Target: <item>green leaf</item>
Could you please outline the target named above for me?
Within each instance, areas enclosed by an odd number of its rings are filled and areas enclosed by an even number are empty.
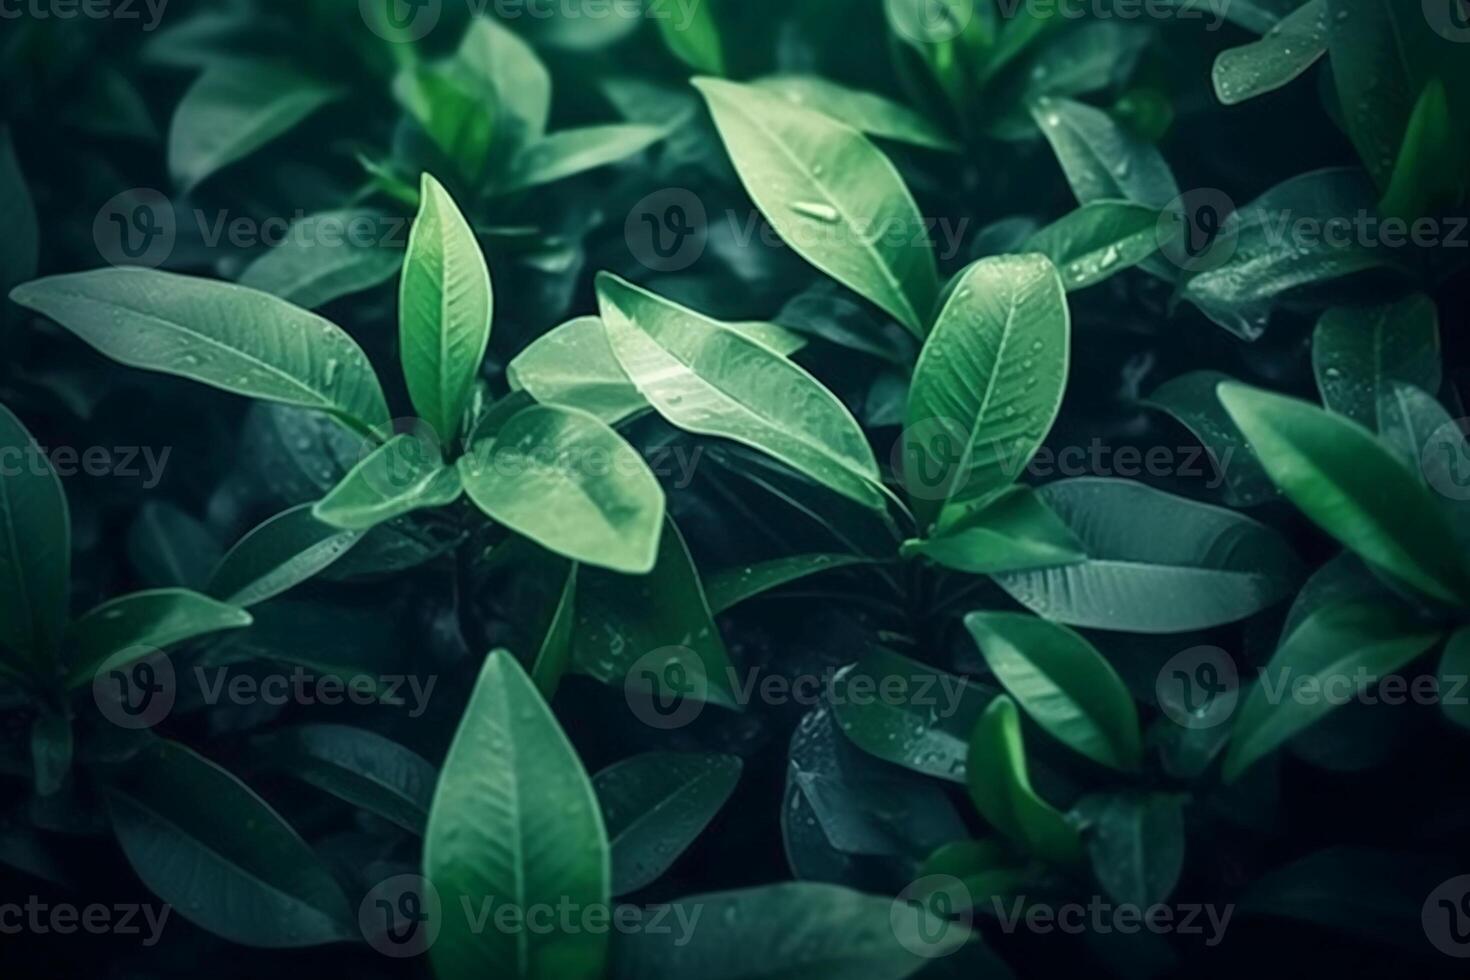
[[[250,264],[237,280],[240,285],[266,292],[306,309],[317,309],[337,299],[359,293],[385,283],[399,271],[403,261],[402,240],[396,237],[407,222],[372,209],[342,209],[310,215],[293,222],[280,243]]]
[[[905,542],[901,550],[904,557],[921,555],[945,567],[973,574],[992,574],[1080,562],[1086,558],[1085,549],[1069,527],[1060,520],[1030,487],[1017,486],[1003,492],[996,498],[952,522],[927,539]]]
[[[914,771],[954,782],[963,782],[970,734],[996,691],[875,646],[864,653],[859,661],[838,674],[833,683],[833,706],[839,727],[851,742],[876,757]]]
[[[51,318],[107,356],[125,365],[175,375],[242,395],[326,412],[361,431],[370,431],[389,421],[387,406],[372,367],[363,352],[345,332],[328,321],[266,293],[231,284],[145,269],[112,268],[40,279],[15,288],[11,296],[17,303]]]
[[[122,775],[105,788],[108,811],[124,854],[144,884],[190,922],[227,940],[249,946],[287,948],[355,940],[360,937],[341,887],[301,837],[262,799],[226,770],[179,744],[160,739],[137,755]]]
[[[364,532],[415,510],[449,506],[464,492],[459,471],[443,462],[436,445],[417,434],[405,433],[393,438],[364,457],[326,497],[316,503],[312,510],[314,519],[334,528]]]
[[[1223,770],[1224,779],[1234,781],[1252,764],[1322,718],[1341,702],[1334,692],[1357,690],[1359,675],[1378,679],[1403,669],[1438,642],[1444,633],[1425,624],[1398,602],[1360,599],[1327,604],[1311,613],[1286,637],[1244,699],[1236,716]],[[1298,696],[1297,691],[1316,691],[1311,696]]]
[[[1432,214],[1439,205],[1456,205],[1466,186],[1466,174],[1470,167],[1470,140],[1455,121],[1443,81],[1435,77],[1423,90],[1408,121],[1405,136],[1379,209],[1383,216],[1409,222]]]
[[[473,69],[455,61],[429,65],[417,64],[404,67],[394,79],[392,88],[395,99],[418,124],[443,160],[449,163],[464,181],[477,184],[482,180],[494,148],[498,105],[491,84]],[[393,175],[378,168],[375,175],[384,179],[385,187],[394,185]],[[396,188],[401,195],[404,188],[400,185]]]
[[[661,877],[696,839],[728,800],[740,777],[743,764],[737,756],[699,753],[652,752],[626,759],[594,775],[592,782],[603,810],[611,851],[613,896],[622,896],[638,890]]]
[[[486,262],[470,227],[440,183],[427,173],[422,177],[420,209],[411,233],[401,281],[399,337],[404,374],[413,404],[441,442],[447,443],[459,434],[460,423],[489,342],[493,307],[492,286]]]
[[[655,410],[673,426],[698,434],[726,438],[764,452],[845,496],[878,510],[884,506],[879,472],[866,436],[841,401],[803,369],[736,331],[604,272],[597,280],[602,316],[612,348],[624,371]]]
[[[734,670],[710,610],[700,578],[682,534],[671,519],[665,520],[652,573],[639,577],[590,569],[580,576],[574,635],[574,663],[579,672],[630,692],[648,690],[650,673],[654,675],[662,693],[675,664],[688,681],[680,686],[688,698],[738,709],[734,688]]]
[[[704,585],[713,614],[719,614],[745,601],[790,583],[831,570],[871,563],[871,559],[862,556],[841,554],[806,554],[773,559],[759,563],[731,568],[711,576]]]
[[[7,230],[0,248],[0,294],[8,295],[12,287],[36,276],[39,246],[39,227],[34,203],[15,154],[11,131],[8,126],[0,126],[0,226]]]
[[[1455,486],[1453,474],[1447,465],[1453,457],[1431,446],[1453,432],[1457,440],[1463,440],[1463,434],[1443,406],[1426,392],[1412,385],[1389,379],[1379,394],[1374,418],[1380,429],[1379,436],[1384,445],[1413,471],[1418,472],[1431,487]],[[1469,502],[1446,498],[1452,518]]]
[[[927,857],[916,873],[920,879],[934,875],[947,875],[961,880],[971,904],[971,908],[988,910],[994,908],[993,901],[998,898],[1004,901],[1021,892],[1032,876],[1021,859],[1007,846],[995,839],[988,838],[981,840],[959,840],[942,845]]]
[[[933,122],[908,107],[877,94],[843,86],[817,75],[784,74],[759,78],[753,84],[759,88],[778,94],[795,105],[817,111],[866,135],[935,150],[957,153],[962,149]]]
[[[1286,86],[1314,65],[1326,51],[1328,31],[1328,0],[1310,0],[1271,27],[1260,40],[1221,52],[1216,59],[1212,75],[1216,96],[1224,105],[1235,105]]]
[[[648,409],[648,403],[622,369],[614,353],[601,320],[594,315],[572,320],[544,334],[512,360],[507,369],[507,380],[513,389],[527,391],[541,404],[576,408],[590,413],[609,425],[614,425]]]
[[[272,764],[306,783],[388,821],[416,835],[423,835],[438,774],[431,765],[412,751],[372,731],[340,725],[310,724],[291,727],[268,737],[267,754]]]
[[[1045,254],[1057,268],[1068,291],[1077,291],[1098,283],[1147,259],[1159,249],[1159,212],[1152,208],[1124,201],[1099,200],[1091,202],[1032,235],[1021,250]]]
[[[312,505],[302,504],[276,515],[247,533],[224,557],[211,575],[207,591],[224,602],[244,608],[274,597],[312,578],[345,554],[361,539],[363,533],[326,524],[314,516]]]
[[[724,51],[714,0],[682,9],[677,19],[671,15],[653,17],[663,40],[669,50],[689,67],[702,74],[721,76],[726,74]]]
[[[186,191],[227,165],[239,161],[291,129],[324,106],[346,95],[345,90],[319,82],[284,65],[229,59],[207,69],[187,91],[175,110],[169,134],[168,167],[173,179]]]
[[[975,263],[959,279],[918,359],[906,409],[903,452],[905,483],[924,528],[958,507],[984,499],[1014,483],[1047,435],[1059,411],[1069,368],[1070,317],[1063,285],[1055,267],[1042,255],[996,257]]]
[[[664,495],[659,483],[637,451],[592,415],[568,408],[532,405],[514,414],[493,438],[476,444],[457,464],[467,495],[492,519],[559,554],[595,566],[637,574],[647,573],[654,565],[664,513]]]
[[[1235,380],[1219,371],[1199,370],[1179,375],[1156,388],[1142,404],[1169,413],[1190,431],[1202,444],[1209,455],[1226,504],[1237,507],[1251,507],[1275,499],[1277,491],[1249,444],[1221,404],[1217,394],[1219,384]]]
[[[1282,491],[1309,518],[1363,558],[1426,595],[1452,603],[1470,601],[1470,577],[1452,546],[1454,535],[1443,509],[1427,488],[1366,429],[1308,403],[1235,384],[1221,384],[1220,400],[1255,448],[1264,467]]]
[[[457,897],[490,897],[525,911],[535,906],[568,903],[583,910],[607,906],[609,895],[609,851],[603,819],[590,781],[575,751],[528,677],[510,654],[499,649],[488,656],[441,771],[430,812],[423,853],[424,874],[453,907],[430,953],[435,975],[442,980],[496,976],[523,978],[550,977],[593,980],[601,976],[608,935],[599,931],[472,930],[470,917],[459,914]]]
[[[919,971],[930,959],[958,948],[969,938],[969,930],[916,903],[910,915],[893,915],[893,900],[886,896],[866,895],[841,886],[811,882],[796,882],[687,897],[675,905],[669,918],[674,922],[720,924],[703,928],[637,929],[619,933],[613,949],[610,980],[784,980],[795,977],[820,977],[826,980],[901,980]]]
[[[507,366],[507,379],[513,390],[526,390],[541,404],[561,405],[590,412],[609,425],[616,425],[652,408],[619,364],[599,316],[578,317],[539,337]],[[770,322],[735,322],[721,325],[786,357],[805,347],[805,336]]]
[[[1103,111],[1069,99],[1045,97],[1032,102],[1032,112],[1050,144],[1079,202],[1085,204],[1103,200],[1124,200],[1162,211],[1180,194],[1175,178],[1157,148],[1134,137],[1123,130]]]
[[[1393,264],[1390,250],[1370,247],[1352,227],[1359,214],[1373,214],[1376,204],[1371,184],[1357,168],[1317,170],[1285,181],[1223,219],[1213,246],[1222,262],[1205,252],[1207,268],[1186,281],[1180,294],[1218,324],[1245,340],[1258,340],[1268,324],[1273,308],[1295,290],[1324,284],[1358,272]]]
[[[96,606],[71,624],[68,633],[72,655],[66,686],[74,688],[89,684],[102,667],[117,668],[129,662],[145,658],[166,647],[203,636],[249,626],[254,620],[245,610],[185,589],[174,588],[136,592],[109,600]]]
[[[53,663],[68,617],[71,552],[71,527],[67,498],[49,460],[21,421],[7,408],[0,404],[0,456],[12,461],[0,479],[0,576],[0,646],[28,658],[34,668]],[[19,669],[22,663],[9,663]]]
[[[1077,830],[1064,815],[1037,795],[1030,784],[1016,703],[1004,695],[994,699],[976,725],[970,743],[966,767],[966,780],[971,798],[986,821],[1010,841],[1025,851],[1050,862],[1069,864],[1078,862],[1082,856],[1082,844]]]
[[[1441,379],[1439,326],[1437,308],[1429,297],[1416,293],[1397,303],[1364,308],[1337,308],[1327,311],[1318,322],[1312,341],[1312,359],[1318,387],[1326,407],[1373,431],[1381,431],[1379,403],[1394,381],[1415,385],[1430,392],[1439,390]]]
[[[1438,688],[1441,695],[1441,708],[1446,718],[1463,728],[1470,728],[1470,690],[1470,627],[1463,627],[1452,635],[1446,646],[1437,670]]]
[[[504,173],[497,180],[493,188],[495,195],[508,195],[565,179],[590,170],[616,163],[641,152],[664,138],[668,132],[661,127],[630,123],[597,125],[555,132],[521,148],[509,162]]]
[[[1185,852],[1184,797],[1155,793],[1146,795],[1112,794],[1083,798],[1074,812],[1083,822],[1087,849],[1095,876],[1109,896],[1121,904],[1144,909],[1166,901],[1172,893],[1183,870]]]
[[[1087,560],[1064,566],[996,575],[996,582],[1018,601],[1046,619],[1076,627],[1159,634],[1205,629],[1241,620],[1286,598],[1298,584],[1301,566],[1283,539],[1272,529],[1234,512],[1173,496],[1130,481],[1081,477],[1052,484],[1039,490],[1042,498],[1083,543]]]
[[[706,78],[694,82],[707,101],[725,146],[749,194],[783,240],[822,272],[875,303],[921,337],[925,333],[939,289],[932,249],[914,243],[927,240],[927,229],[913,199],[893,164],[856,130],[821,113],[793,105],[782,96],[750,86]]]
[[[1137,713],[1130,694],[1115,670],[1088,641],[1068,628],[1026,614],[973,612],[965,617],[964,623],[999,682],[1041,728],[1077,752],[1105,766],[1126,771],[1136,771],[1142,759],[1142,742]]]
[[[486,82],[495,93],[497,104],[496,124],[499,130],[496,136],[497,152],[510,153],[543,137],[549,119],[552,95],[552,78],[533,48],[517,34],[506,27],[496,17],[480,15],[473,18],[456,55],[457,62],[474,75]]]
[[[1386,0],[1327,0],[1329,50],[1342,124],[1369,173],[1380,188],[1388,188],[1416,102],[1438,65],[1437,49],[1445,42],[1434,34],[1424,5]]]
[[[573,631],[575,623],[575,599],[577,590],[578,564],[569,561],[563,585],[553,608],[532,666],[531,676],[538,689],[548,701],[553,697],[571,662],[574,642]]]

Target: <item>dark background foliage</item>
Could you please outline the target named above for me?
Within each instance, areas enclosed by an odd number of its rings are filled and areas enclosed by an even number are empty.
[[[159,188],[181,219],[167,269],[232,280],[265,249],[207,243],[193,214],[261,220],[340,207],[367,183],[358,155],[384,160],[407,137],[355,4],[173,1],[153,33],[128,20],[0,20],[0,112],[39,215],[41,276],[102,266],[93,221],[112,197],[131,188]],[[476,226],[531,228],[525,238],[481,237],[496,282],[496,323],[483,376],[499,395],[509,359],[561,322],[596,310],[593,275],[608,269],[715,317],[850,324],[903,348],[912,342],[877,310],[831,286],[789,248],[735,242],[717,220],[702,260],[675,274],[651,273],[630,250],[623,223],[638,201],[673,186],[693,190],[711,216],[751,209],[703,109],[686,96],[688,72],[647,24],[610,44],[570,50],[549,36],[554,24],[512,24],[536,44],[554,79],[552,130],[620,118],[604,83],[630,76],[689,100],[692,116],[670,140],[626,162],[479,208]],[[283,813],[358,893],[394,870],[416,867],[418,841],[291,779],[270,763],[268,736],[285,725],[319,720],[374,729],[439,764],[488,648],[525,646],[553,586],[520,565],[472,569],[439,559],[400,575],[310,582],[259,611],[251,640],[438,678],[438,692],[420,719],[390,707],[240,707],[187,704],[162,729],[243,778]],[[167,447],[161,483],[115,475],[64,477],[74,534],[73,610],[152,584],[160,546],[147,531],[162,509],[189,515],[223,548],[276,512],[321,495],[298,446],[272,443],[262,407],[191,383],[118,367],[39,316],[6,304],[0,398],[47,447]],[[1185,871],[1173,902],[1235,902],[1270,871],[1334,845],[1405,853],[1404,874],[1423,861],[1443,879],[1470,869],[1470,795],[1464,791],[1470,733],[1443,723],[1435,707],[1351,708],[1232,787],[1147,773],[1147,788],[1189,793]],[[1312,399],[1311,334],[1324,302],[1282,306],[1259,341],[1242,342],[1136,268],[1071,297],[1074,324],[1071,378],[1050,446],[1195,446],[1189,432],[1139,400],[1164,381],[1200,367]],[[1235,108],[1218,104],[1208,70],[1217,53],[1256,37],[1232,23],[1214,33],[1177,18],[1135,25],[1152,36],[1132,74],[1087,99],[1156,141],[1182,188],[1218,188],[1240,204],[1307,170],[1356,164],[1354,148],[1322,106],[1323,71]],[[1463,968],[1426,946],[1383,945],[1377,935],[1418,916],[1367,870],[1361,879],[1314,883],[1300,894],[1301,920],[1236,915],[1222,944],[1125,942],[1112,949],[1080,937],[982,932],[1016,977],[1110,973],[1177,977],[1463,975]],[[807,707],[758,705],[740,715],[709,708],[693,726],[664,733],[630,719],[620,690],[571,676],[553,706],[590,773],[643,750],[730,751],[746,763],[734,797],[667,875],[634,896],[645,903],[793,878],[782,822],[791,738]],[[31,794],[27,741],[34,710],[14,697],[4,704],[0,812],[0,901],[32,895],[76,903],[152,901],[106,831],[104,809],[82,780],[46,800]],[[917,604],[895,618],[875,609],[875,583],[857,574],[834,577],[832,588],[741,606],[718,620],[738,664],[791,675],[850,664],[882,631],[902,633],[916,659],[958,673],[986,670],[960,623]],[[263,55],[344,84],[351,93],[265,148],[187,191],[176,187],[165,162],[170,117],[201,63]],[[349,971],[358,976],[427,976],[424,964],[386,960],[364,946],[275,951],[238,948],[175,917],[154,949],[119,936],[0,936],[5,976],[226,977]],[[752,0],[718,6],[731,78],[799,70],[910,101],[896,74],[881,3],[852,0]],[[1019,216],[1045,225],[1076,207],[1075,198],[1046,141],[973,138],[957,156],[886,145],[924,213],[966,228],[959,252],[941,259],[942,279],[982,254],[984,229]],[[715,447],[688,487],[667,487],[670,509],[703,572],[790,554],[833,550],[827,531],[721,466]],[[1163,661],[1192,645],[1220,645],[1247,666],[1270,658],[1288,603],[1227,627],[1188,636],[1092,635],[1153,721],[1153,678]],[[899,432],[904,374],[877,357],[817,340],[796,357],[852,407],[885,466]],[[324,307],[381,368],[397,362],[397,278]],[[1457,405],[1466,381],[1467,276],[1451,274],[1435,285],[1449,404]],[[1108,777],[1038,735],[1027,743],[1060,802],[1109,789]],[[1282,501],[1251,512],[1284,533],[1311,569],[1341,548]],[[1369,275],[1331,284],[1328,303],[1394,298],[1402,287]],[[635,445],[699,444],[651,415],[627,430]],[[1218,503],[1209,475],[1144,480],[1186,497]],[[238,8],[250,30],[190,39],[189,27]],[[446,2],[446,21],[421,46],[452,50],[464,5]],[[1351,905],[1361,928],[1311,922],[1312,906]],[[984,583],[965,608],[1017,609],[1003,591]],[[978,835],[983,826],[958,787],[943,783]],[[390,404],[407,404],[397,373],[382,369]],[[905,883],[877,871],[867,885],[889,895]],[[920,975],[948,976],[942,961]]]

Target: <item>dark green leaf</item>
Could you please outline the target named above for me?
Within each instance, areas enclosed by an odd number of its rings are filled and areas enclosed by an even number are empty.
[[[602,807],[610,844],[612,865],[612,895],[619,896],[639,890],[660,877],[694,841],[729,798],[739,779],[742,767],[739,757],[724,755],[659,752],[633,756],[595,774],[592,782]]]
[[[608,838],[594,790],[573,748],[528,677],[509,653],[497,650],[488,657],[443,766],[433,798],[424,844],[423,871],[450,910],[431,952],[435,975],[444,980],[487,976],[593,978],[601,977],[608,935],[594,931],[485,930],[476,934],[459,904],[462,896],[472,904],[488,897],[524,910],[543,904],[569,903],[584,910],[606,905],[609,898]]]
[[[1103,765],[1126,771],[1138,769],[1143,754],[1138,717],[1131,697],[1116,671],[1086,639],[1066,628],[1026,614],[974,612],[965,617],[965,624],[999,682],[1041,728],[1077,752]]]

